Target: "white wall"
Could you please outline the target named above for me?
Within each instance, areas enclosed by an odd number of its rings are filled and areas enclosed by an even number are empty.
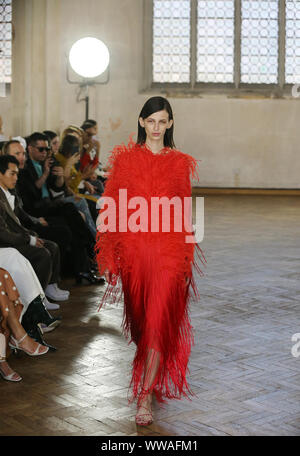
[[[3,118],[5,133],[26,135],[35,130],[48,129],[60,130],[70,123],[81,125],[85,115],[84,102],[76,103],[77,86],[70,85],[66,80],[66,55],[74,41],[88,35],[100,38],[107,44],[111,54],[110,79],[109,84],[90,88],[90,117],[97,119],[100,126],[100,135],[103,162],[114,145],[127,140],[130,134],[136,132],[138,114],[145,100],[155,93],[141,93],[143,61],[143,0],[22,0],[13,2],[13,18],[15,29],[12,96],[4,101],[0,98],[0,114]],[[236,99],[221,95],[211,95],[200,98],[170,98],[175,117],[175,140],[177,147],[200,160],[200,186],[221,187],[300,188],[300,162],[298,155],[300,140],[300,131],[297,124],[300,119],[300,99]]]

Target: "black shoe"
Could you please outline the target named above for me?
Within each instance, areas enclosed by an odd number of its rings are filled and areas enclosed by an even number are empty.
[[[43,338],[43,334],[41,330],[38,325],[41,323],[48,325],[56,325],[60,324],[61,317],[54,318],[49,314],[44,305],[40,296],[39,296],[31,302],[28,308],[22,318],[22,325],[26,332],[31,337],[39,343],[43,345],[48,346],[51,351],[56,351],[56,348],[46,343]]]
[[[103,285],[106,282],[104,278],[100,277],[98,277],[91,272],[81,272],[77,274],[76,279],[76,283],[79,284],[80,284],[85,280],[91,284]]]
[[[43,338],[42,333],[39,327],[37,326],[36,326],[28,331],[27,330],[27,334],[37,342],[45,346],[49,347],[49,350],[52,351],[56,351],[57,349],[57,348],[45,342],[45,341]]]
[[[52,325],[57,326],[61,323],[61,317],[57,317],[55,318],[50,315],[43,302],[41,297],[39,296],[31,302],[22,319],[22,325],[26,326],[25,330],[29,329],[35,326],[40,323],[43,323],[48,326]]]

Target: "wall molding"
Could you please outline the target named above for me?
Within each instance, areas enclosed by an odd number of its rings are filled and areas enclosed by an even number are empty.
[[[250,195],[259,195],[280,196],[300,196],[300,189],[276,189],[254,188],[230,188],[208,187],[193,187],[192,192],[193,196],[202,195],[223,195],[227,194]]]

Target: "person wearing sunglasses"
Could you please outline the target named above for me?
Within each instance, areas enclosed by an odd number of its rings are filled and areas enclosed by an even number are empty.
[[[37,217],[45,217],[51,220],[58,225],[62,224],[68,227],[71,233],[71,236],[69,245],[72,258],[71,268],[77,283],[81,283],[82,280],[95,284],[104,284],[106,279],[97,277],[91,269],[88,253],[93,251],[95,240],[88,227],[74,204],[59,198],[53,198],[49,189],[60,192],[64,185],[64,176],[61,166],[57,166],[57,174],[52,165],[53,158],[49,154],[47,136],[39,132],[35,132],[27,139],[28,147],[28,158],[24,167],[20,172],[18,180],[17,188],[23,202],[24,210],[32,216]]]

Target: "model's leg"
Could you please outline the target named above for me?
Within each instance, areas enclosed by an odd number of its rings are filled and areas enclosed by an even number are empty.
[[[157,375],[160,362],[160,354],[155,348],[150,348],[147,356],[144,373],[143,385],[143,389],[138,400],[137,409],[136,420],[137,424],[144,425],[148,425],[153,421],[152,412],[152,387],[155,381]]]

